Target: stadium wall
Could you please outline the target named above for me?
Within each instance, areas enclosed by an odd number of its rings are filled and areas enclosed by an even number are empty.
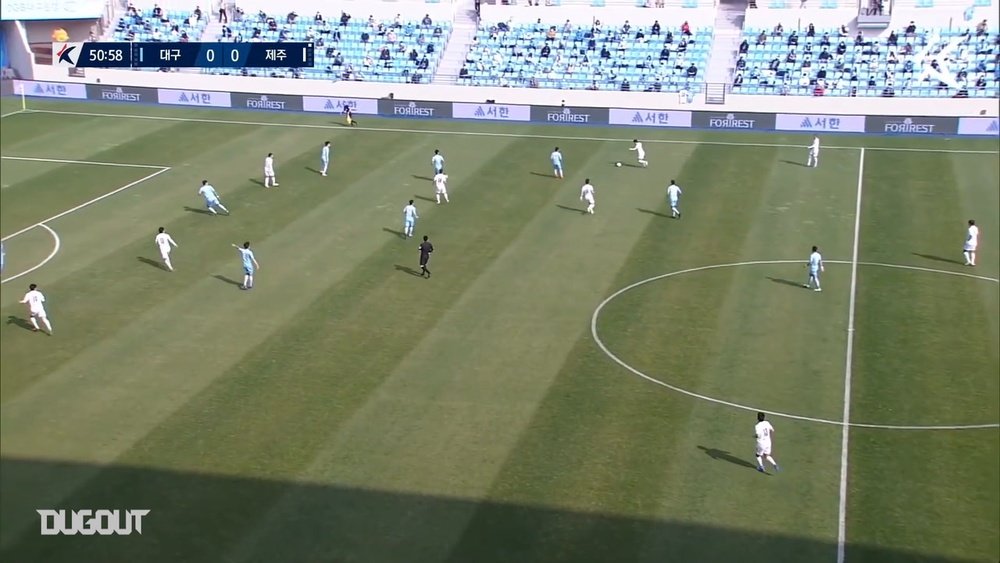
[[[674,129],[781,131],[820,133],[859,133],[920,136],[1000,136],[1000,120],[997,116],[967,117],[943,116],[939,113],[892,115],[826,113],[794,108],[795,113],[744,112],[719,109],[708,111],[686,110],[666,110],[647,104],[604,107],[542,103],[538,105],[476,102],[472,103],[392,98],[378,98],[215,91],[193,88],[154,88],[99,84],[63,83],[15,80],[13,85],[15,92],[32,97],[68,100],[94,100],[125,105],[150,104],[191,108],[230,108],[248,111],[307,112],[332,116],[339,115],[345,107],[351,107],[356,114],[419,119],[462,119],[501,122],[643,127]]]

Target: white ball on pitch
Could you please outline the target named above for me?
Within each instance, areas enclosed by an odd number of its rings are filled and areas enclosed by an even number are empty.
[[[621,167],[622,165],[622,163],[620,162],[616,162],[615,165],[617,167]]]

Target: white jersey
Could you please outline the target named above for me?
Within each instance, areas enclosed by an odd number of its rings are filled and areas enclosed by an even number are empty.
[[[594,203],[595,188],[590,184],[584,184],[581,189],[581,200],[584,200],[590,203]]]
[[[433,181],[436,187],[437,193],[447,193],[447,188],[446,184],[448,179],[448,175],[441,173],[439,173],[434,176]]]
[[[971,251],[976,249],[978,245],[979,230],[976,225],[971,225],[968,229],[964,247],[965,250]]]
[[[768,421],[764,420],[765,421],[758,422],[755,426],[755,436],[758,447],[765,447],[769,448],[771,445],[772,436],[774,432],[774,428]]]
[[[214,187],[209,184],[206,184],[199,188],[199,194],[203,196],[206,202],[215,202],[219,200],[219,196]]]
[[[645,154],[643,146],[641,142],[636,142],[634,147],[629,150],[637,151],[637,156],[639,160],[643,160],[645,158]]]
[[[432,164],[436,170],[441,170],[444,166],[444,157],[439,154],[432,156]]]
[[[667,192],[668,198],[672,201],[677,201],[682,193],[681,188],[675,184],[672,184],[667,187]]]
[[[330,153],[330,148],[328,145],[324,145],[321,150],[321,159],[324,163],[329,161]]]
[[[823,263],[821,254],[818,252],[814,252],[810,254],[808,262],[810,271],[812,273],[816,273],[820,272],[823,268]]]
[[[810,154],[817,155],[819,151],[820,147],[820,141],[818,137],[815,137],[812,143],[809,148]]]
[[[274,176],[274,158],[269,156],[265,158],[264,165],[264,169],[265,175]]]
[[[166,233],[158,233],[155,238],[155,242],[162,252],[169,252],[172,246],[176,247],[177,245],[170,235]]]
[[[27,292],[21,302],[28,305],[29,309],[32,314],[40,314],[44,315],[44,308],[45,298],[43,294],[36,289]]]

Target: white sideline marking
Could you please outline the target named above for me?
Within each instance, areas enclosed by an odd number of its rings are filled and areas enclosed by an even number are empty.
[[[32,157],[8,156],[0,156],[0,159],[6,160],[59,163],[64,164],[87,165],[114,167],[134,168],[155,169],[168,168],[163,166],[157,165],[131,164],[121,163],[89,161],[60,159]]]
[[[339,125],[302,124],[195,118],[125,114],[112,114],[92,112],[75,112],[55,110],[29,110],[29,113],[42,113],[79,116],[133,119],[161,121],[246,125],[264,127],[278,127],[327,130],[332,129],[341,129]],[[484,132],[480,131],[460,131],[390,128],[355,127],[355,130],[378,132],[493,137],[546,139],[551,140],[576,140],[606,142],[630,142],[630,139],[620,138],[570,136]],[[646,139],[646,143],[696,145],[733,146],[747,146],[777,148],[790,148],[805,149],[805,145],[791,144],[747,143],[714,141]],[[927,152],[940,153],[997,155],[1000,151],[939,149],[913,149],[901,147],[867,147],[868,150],[896,151],[901,152]],[[826,146],[825,149],[859,150],[858,146]]]
[[[87,201],[72,208],[59,213],[35,224],[31,225],[4,237],[0,241],[6,241],[27,231],[65,216],[126,190],[172,169],[168,167],[163,167],[158,170],[126,185]]]
[[[646,374],[630,365],[613,353],[601,339],[597,329],[598,320],[602,309],[615,299],[625,293],[649,283],[689,273],[736,267],[777,264],[803,264],[804,260],[800,259],[784,260],[760,260],[702,266],[661,274],[635,282],[616,291],[602,301],[594,310],[591,320],[591,337],[603,353],[614,362],[632,374],[649,382],[686,396],[712,403],[752,412],[765,411],[774,417],[837,426],[842,426],[846,423],[842,420],[832,420],[776,411],[758,406],[742,404],[697,393],[666,382]],[[1000,423],[936,425],[902,425],[848,422],[849,427],[888,430],[915,431],[948,431],[994,429],[1000,428]],[[1000,284],[1000,279],[946,270],[940,270],[922,267],[858,261],[857,265],[894,268],[976,279]],[[852,261],[834,260],[825,260],[825,264],[852,264]]]
[[[844,563],[845,555],[847,498],[848,494],[848,469],[852,370],[854,345],[857,280],[863,189],[863,177],[865,157],[865,150],[863,147],[860,151],[858,170],[855,216],[851,262],[851,269],[847,337],[845,357],[843,421],[842,432],[842,445],[839,489],[837,563]]]
[[[25,113],[25,110],[17,110],[15,111],[0,115],[0,119],[6,118],[17,114],[24,113]]]
[[[4,279],[0,280],[0,284],[3,284],[12,281],[28,274],[42,267],[56,256],[61,247],[61,240],[57,233],[52,229],[43,223],[40,223],[36,225],[42,228],[49,232],[54,242],[54,247],[50,254],[42,261],[38,264],[24,271]]]

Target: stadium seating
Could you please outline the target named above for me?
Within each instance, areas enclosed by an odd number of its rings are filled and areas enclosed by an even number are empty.
[[[453,28],[450,21],[421,21],[396,18],[380,21],[372,17],[366,21],[318,20],[314,17],[289,19],[287,15],[277,16],[260,13],[253,16],[246,14],[239,20],[229,24],[217,41],[312,41],[316,44],[314,68],[283,71],[244,69],[243,74],[271,75],[283,77],[335,80],[360,80],[378,82],[393,82],[430,83]]]
[[[543,24],[540,20],[534,24],[503,23],[481,24],[459,79],[459,84],[481,86],[535,87],[544,88],[646,91],[700,91],[712,43],[711,28],[690,28],[690,37],[682,33],[680,27],[662,24],[655,34],[652,25],[596,28],[590,25],[558,24]],[[671,43],[665,45],[669,33]]]
[[[135,10],[120,18],[112,34],[112,41],[135,41],[139,42],[158,41],[189,41],[194,42],[199,40],[208,24],[209,14],[205,13],[199,17],[191,11],[183,11],[162,9],[159,16],[154,16],[154,8]]]
[[[872,38],[842,36],[839,29],[816,29],[811,37],[807,29],[796,32],[797,46],[790,45],[792,31],[785,31],[778,35],[775,29],[746,28],[744,38],[747,48],[740,58],[734,78],[733,93],[767,95],[938,97],[997,97],[1000,92],[1000,70],[997,63],[1000,58],[1000,37],[985,29],[917,29],[909,34],[906,29],[894,31],[891,35]],[[795,60],[789,60],[794,48]]]

